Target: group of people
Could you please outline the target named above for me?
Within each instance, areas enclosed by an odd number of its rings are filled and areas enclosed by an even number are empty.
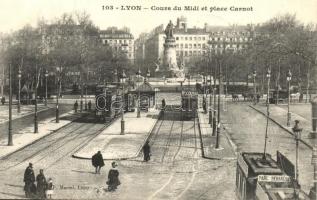
[[[77,113],[79,104],[78,103],[77,99],[74,104],[74,109],[75,113]],[[91,111],[91,109],[92,105],[91,100],[89,100],[87,106],[88,104],[88,110]]]
[[[50,177],[47,182],[44,174],[44,170],[40,169],[39,173],[36,177],[36,180],[35,178],[35,174],[34,172],[32,163],[29,163],[29,165],[26,169],[24,175],[24,181],[25,185],[24,188],[25,194],[27,198],[35,198],[44,199],[48,197],[49,199],[52,196],[54,187],[52,179]],[[35,186],[35,180],[37,184]]]
[[[111,162],[112,168],[109,170],[107,179],[106,183],[108,186],[108,191],[115,191],[117,188],[121,183],[119,179],[119,172],[117,168],[118,164],[115,162]],[[96,174],[100,174],[100,172],[101,168],[105,165],[104,162],[103,157],[100,151],[97,152],[97,153],[92,156],[92,164],[95,168],[95,172]],[[143,147],[143,149],[144,161],[147,162],[150,160],[151,152],[150,146],[148,141],[147,140]]]
[[[106,183],[108,186],[108,191],[115,191],[120,183],[121,185],[119,178],[119,171],[116,169],[118,165],[115,161],[111,163],[112,167],[108,173],[108,178],[106,182]],[[95,172],[96,174],[100,174],[100,172],[101,168],[105,165],[104,162],[103,157],[100,151],[97,152],[97,153],[92,156],[92,164],[95,168]]]

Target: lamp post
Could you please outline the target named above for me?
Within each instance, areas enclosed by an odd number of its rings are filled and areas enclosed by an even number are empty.
[[[296,181],[297,186],[299,186],[298,179],[298,151],[299,141],[301,138],[302,127],[301,129],[299,126],[299,120],[295,120],[295,124],[293,128],[292,129],[295,137],[296,143],[296,155],[295,172],[295,177],[294,177]]]
[[[291,117],[290,108],[290,84],[292,76],[290,69],[287,74],[288,90],[288,105],[287,120],[287,126],[290,126]]]
[[[120,79],[120,83],[122,84],[122,97],[121,112],[121,135],[124,135],[125,131],[125,128],[124,113],[125,102],[124,97],[124,85],[126,81],[126,75],[124,71],[123,70],[122,75]]]
[[[270,86],[270,82],[271,72],[270,68],[268,68],[266,76],[267,78],[267,120],[266,124],[265,139],[264,149],[263,160],[266,160],[266,148],[267,144],[268,132],[269,114],[269,98]]]
[[[36,64],[35,79],[35,88],[34,92],[35,98],[35,106],[34,121],[34,133],[38,133],[38,126],[37,111],[37,96],[38,80],[39,82],[38,77],[38,68]]]
[[[209,93],[209,124],[212,125],[212,117],[213,119],[212,112],[212,93],[213,91],[211,79],[212,77],[210,74],[210,78]]]
[[[47,106],[47,82],[48,72],[46,69],[44,76],[45,74],[45,106]]]
[[[8,135],[8,146],[13,146],[12,128],[12,80],[10,79],[12,79],[11,75],[12,77],[11,66],[11,62],[9,65],[9,118]]]
[[[56,87],[57,91],[56,106],[56,123],[59,123],[59,99],[61,87],[61,70],[63,69],[59,68],[58,69],[56,74],[58,75],[57,80],[58,78],[57,85],[57,89]]]
[[[139,89],[140,86],[139,81],[141,73],[141,72],[139,67],[138,74],[138,98],[137,113],[137,118],[138,118],[142,117],[140,115],[140,87]]]
[[[255,69],[253,73],[253,77],[254,91],[254,105],[256,105],[257,101],[256,86],[256,74],[257,76]]]
[[[21,91],[21,71],[19,68],[18,73],[18,103],[17,112],[20,113],[21,111],[21,107],[20,109],[21,105],[20,99]]]

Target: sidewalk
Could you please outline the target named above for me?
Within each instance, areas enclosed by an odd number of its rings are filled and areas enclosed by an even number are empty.
[[[9,140],[5,139],[0,140],[0,159],[13,153],[27,146],[48,135],[54,132],[68,124],[69,124],[76,119],[80,117],[80,115],[78,114],[73,114],[73,111],[71,111],[60,116],[60,122],[58,123],[55,122],[55,117],[52,117],[45,120],[39,121],[38,126],[38,133],[34,133],[34,125],[32,124],[16,134],[13,134],[13,146],[7,146]]]
[[[219,140],[220,147],[219,149],[215,149],[216,140],[216,136],[212,136],[212,129],[209,123],[208,122],[209,117],[208,113],[204,114],[202,109],[199,109],[197,115],[198,113],[199,124],[202,143],[204,155],[205,158],[216,159],[234,159],[236,158],[235,151],[235,146],[231,140],[226,132],[226,128],[222,123],[222,127]]]
[[[317,139],[312,139],[310,136],[310,132],[312,128],[312,126],[311,121],[295,113],[291,113],[291,126],[289,127],[288,128],[286,124],[287,120],[287,110],[282,108],[278,106],[272,105],[270,103],[270,119],[279,126],[285,130],[289,133],[293,135],[292,127],[294,126],[294,120],[299,120],[300,122],[300,127],[303,128],[302,132],[301,141],[306,145],[312,149],[317,143]],[[257,111],[266,116],[266,112],[267,107],[264,105],[250,105],[250,107]]]
[[[12,108],[12,120],[26,116],[34,113],[34,105],[21,105],[21,111],[19,114],[17,111],[17,105],[13,105]],[[0,124],[7,122],[9,119],[9,108],[8,104],[6,104],[0,106]],[[44,104],[38,104],[38,112],[40,112],[52,108],[52,106],[44,106]]]
[[[159,114],[159,110],[153,109],[146,113],[141,113],[141,118],[137,118],[135,112],[131,113],[124,113],[125,129],[125,134],[120,136],[121,128],[121,116],[112,124],[108,127],[81,149],[74,153],[72,157],[83,159],[90,159],[97,151],[101,151],[103,155],[104,160],[121,160],[133,158],[137,157],[143,146],[145,142],[148,138],[158,119]]]

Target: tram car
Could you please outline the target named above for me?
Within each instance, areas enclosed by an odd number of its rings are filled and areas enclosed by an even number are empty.
[[[197,92],[189,91],[182,91],[181,96],[181,106],[182,118],[185,119],[191,119],[191,118],[195,117],[197,109],[198,109],[198,96]]]
[[[97,87],[96,85],[95,98],[95,103],[96,107],[95,112],[95,118],[99,120],[107,121],[111,121],[112,120],[118,116],[121,115],[121,107],[123,98],[122,97],[122,93],[118,90],[116,85],[110,85],[106,86],[102,85],[98,85]],[[124,112],[131,112],[135,111],[135,104],[136,98],[131,94],[126,91],[124,93]]]

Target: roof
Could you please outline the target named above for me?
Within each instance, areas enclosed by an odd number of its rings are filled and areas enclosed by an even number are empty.
[[[174,34],[204,34],[208,35],[210,33],[207,33],[205,29],[197,28],[187,28],[186,32],[185,29],[182,28],[182,29],[175,28],[174,30],[173,28]]]
[[[144,92],[154,91],[153,88],[150,83],[146,82],[145,82],[137,88],[137,91]]]
[[[107,30],[103,30],[99,31],[100,37],[103,38],[110,38],[108,39],[121,38],[121,39],[124,38],[133,39],[134,38],[132,34],[126,31],[122,30],[113,29],[109,29]]]
[[[263,157],[263,153],[243,153],[242,155],[245,161],[251,170],[252,170],[254,176],[255,175],[256,176],[261,174],[262,175],[271,174],[269,175],[276,174],[283,174],[282,170],[279,168],[276,161],[272,159],[271,155],[270,154],[266,154],[266,158],[264,161]]]

